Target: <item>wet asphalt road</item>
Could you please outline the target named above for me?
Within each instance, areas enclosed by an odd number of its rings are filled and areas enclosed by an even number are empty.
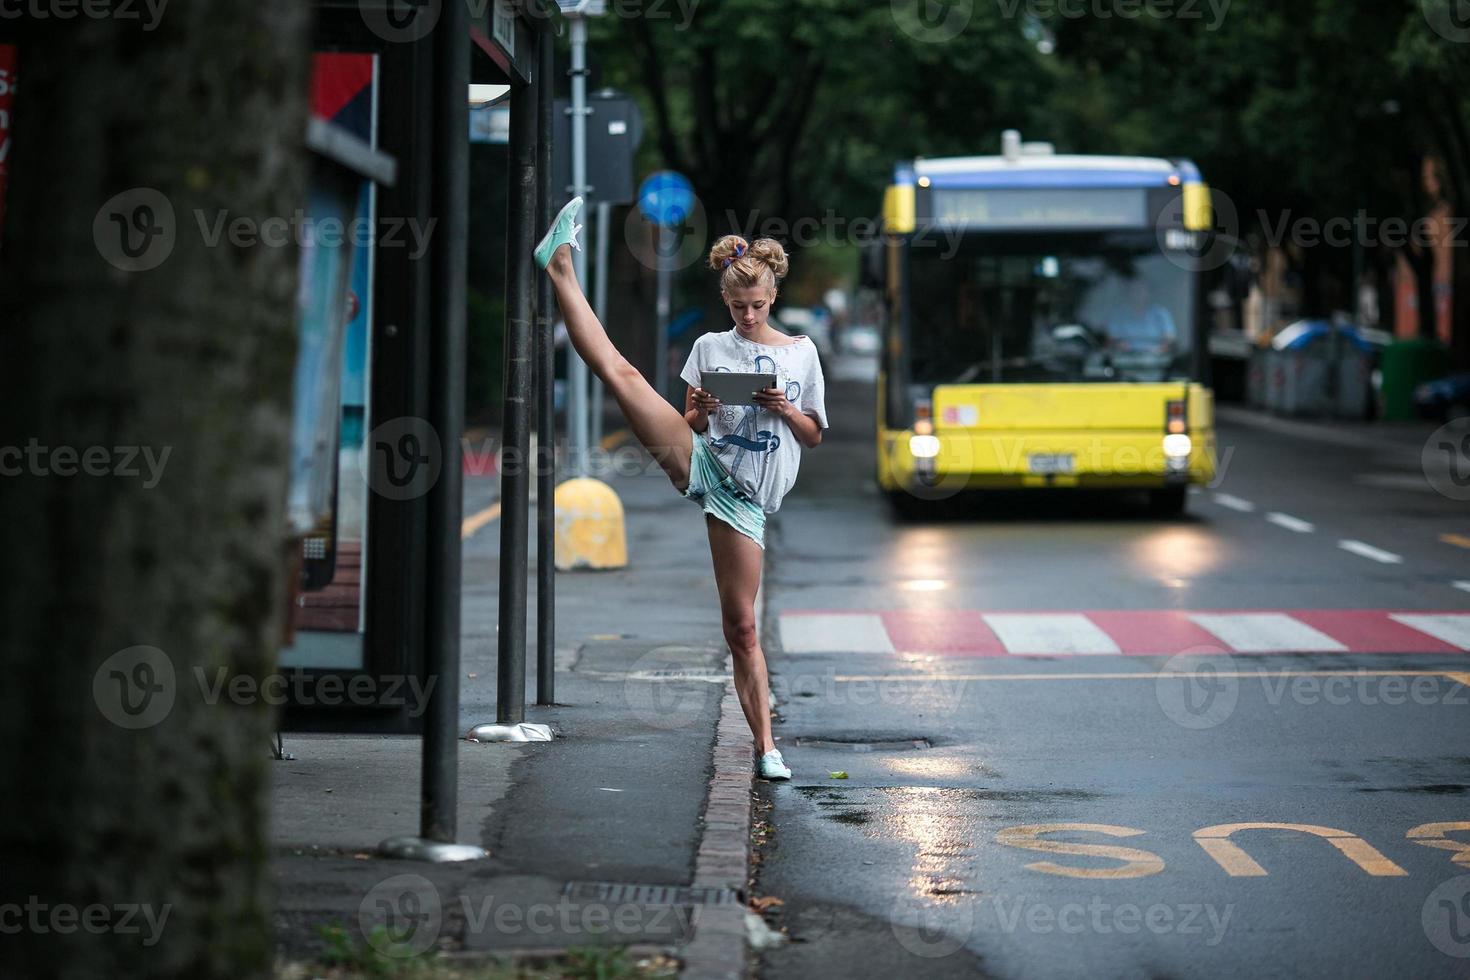
[[[773,829],[763,849],[756,891],[783,900],[767,917],[792,938],[760,959],[764,978],[993,975],[1001,977],[1470,976],[1470,655],[1387,616],[1446,613],[1450,641],[1470,608],[1470,509],[1428,486],[1418,456],[1431,426],[1396,434],[1345,433],[1326,442],[1289,426],[1221,422],[1223,480],[1191,497],[1188,517],[1159,521],[1137,500],[1082,497],[961,499],[924,521],[895,522],[872,482],[872,387],[854,381],[832,383],[827,410],[838,427],[806,461],[773,529],[765,588],[765,637],[781,719],[777,732],[795,779],[762,787]],[[1269,629],[1320,628],[1327,650],[1290,654],[1247,652],[1202,634],[1190,613],[1288,611],[1295,620]],[[1010,647],[1086,645],[1102,623],[1123,652],[1020,656],[973,637],[988,627]],[[1045,611],[1065,615],[1066,635],[1009,635],[1002,615]]]

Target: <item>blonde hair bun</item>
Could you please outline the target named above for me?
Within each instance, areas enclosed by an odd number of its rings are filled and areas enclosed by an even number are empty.
[[[721,288],[725,291],[764,285],[774,291],[778,282],[786,276],[789,268],[789,261],[783,246],[775,239],[765,238],[750,242],[737,235],[727,235],[718,240],[711,249],[708,262],[711,269],[721,274]]]

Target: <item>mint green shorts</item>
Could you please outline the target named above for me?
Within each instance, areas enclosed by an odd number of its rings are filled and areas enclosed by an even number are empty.
[[[765,512],[737,484],[714,455],[701,435],[691,429],[692,441],[690,482],[683,496],[701,505],[705,512],[726,523],[764,548]]]

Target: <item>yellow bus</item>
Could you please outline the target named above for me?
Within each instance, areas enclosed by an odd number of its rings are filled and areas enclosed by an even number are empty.
[[[879,384],[877,461],[879,485],[900,510],[965,489],[1051,487],[1143,489],[1161,515],[1184,512],[1188,486],[1213,480],[1215,455],[1214,414],[1200,280],[1212,241],[1210,192],[1189,161],[1130,157],[1057,155],[1048,144],[1023,144],[1011,130],[1001,155],[911,161],[899,165],[885,194],[880,279],[885,293],[884,339]]]

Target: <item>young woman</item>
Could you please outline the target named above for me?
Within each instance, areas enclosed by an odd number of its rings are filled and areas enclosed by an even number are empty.
[[[788,780],[791,774],[772,740],[767,669],[755,624],[754,604],[760,580],[766,515],[775,512],[796,478],[802,449],[819,445],[826,422],[822,373],[814,345],[805,337],[790,338],[768,325],[769,313],[789,263],[780,244],[767,238],[750,243],[735,235],[716,242],[708,260],[720,277],[721,294],[734,323],[729,331],[699,337],[681,375],[689,386],[682,415],[662,398],[613,346],[582,293],[571,262],[570,247],[577,247],[575,219],[583,201],[579,196],[565,206],[535,251],[536,262],[550,274],[573,348],[613,394],[637,438],[666,472],[674,487],[703,508],[721,606],[723,631],[733,657],[736,691],[757,746],[761,777]],[[777,386],[755,395],[756,405],[724,405],[700,387],[705,370],[776,374]]]

